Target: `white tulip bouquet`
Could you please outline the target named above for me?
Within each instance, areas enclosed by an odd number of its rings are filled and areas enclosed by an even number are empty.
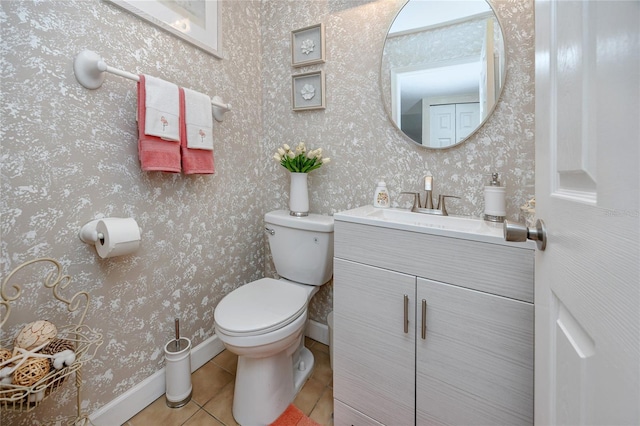
[[[322,158],[322,149],[320,148],[313,150],[307,151],[305,144],[302,141],[293,151],[289,145],[285,144],[277,150],[277,153],[272,157],[284,167],[291,172],[298,173],[308,173],[330,162],[330,158]]]

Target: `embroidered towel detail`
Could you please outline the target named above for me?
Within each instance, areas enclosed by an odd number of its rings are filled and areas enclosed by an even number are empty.
[[[211,174],[215,173],[213,151],[200,149],[190,149],[187,145],[187,127],[185,119],[185,90],[181,87],[179,91],[180,107],[180,129],[181,143],[180,145],[182,157],[182,169],[184,174]]]
[[[145,134],[146,119],[145,117],[146,91],[145,76],[140,74],[140,80],[138,84],[137,114],[138,126],[138,150],[139,158],[142,170],[149,171],[181,172],[180,144],[172,141],[167,141],[155,136],[150,136]]]
[[[212,106],[210,97],[204,94],[184,88],[185,98],[185,114],[186,130],[187,148],[192,149],[213,150],[213,137],[212,135],[213,127]]]
[[[156,136],[169,141],[180,141],[179,128],[179,101],[178,86],[172,83],[150,76],[145,76],[146,81],[145,86],[146,93],[145,100],[146,106],[145,117],[146,121],[145,134],[151,136]]]

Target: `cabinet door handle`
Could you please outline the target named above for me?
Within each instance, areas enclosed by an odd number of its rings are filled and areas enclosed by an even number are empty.
[[[409,308],[409,297],[405,293],[404,298],[404,333],[408,335],[409,327],[409,320],[408,316]]]
[[[421,337],[424,341],[426,338],[426,315],[427,303],[425,299],[423,299],[422,302],[422,316],[421,333]]]

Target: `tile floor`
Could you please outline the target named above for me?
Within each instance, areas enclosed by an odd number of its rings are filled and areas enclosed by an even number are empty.
[[[237,361],[237,356],[225,350],[192,374],[193,395],[191,401],[182,407],[174,409],[167,407],[164,395],[155,401],[127,422],[124,426],[146,426],[150,425],[173,426],[236,426],[232,413],[232,401]],[[333,400],[333,380],[330,366],[328,346],[307,338],[304,345],[313,353],[315,360],[314,371],[294,401],[294,405],[319,424],[332,426]]]

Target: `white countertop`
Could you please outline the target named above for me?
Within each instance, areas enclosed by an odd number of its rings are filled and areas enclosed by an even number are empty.
[[[535,244],[532,240],[525,243],[518,243],[508,242],[504,240],[502,223],[487,222],[482,219],[465,216],[442,216],[411,212],[407,209],[385,208],[377,208],[369,205],[333,214],[336,221],[341,221],[401,230],[471,240],[518,247],[525,249],[535,249]]]

